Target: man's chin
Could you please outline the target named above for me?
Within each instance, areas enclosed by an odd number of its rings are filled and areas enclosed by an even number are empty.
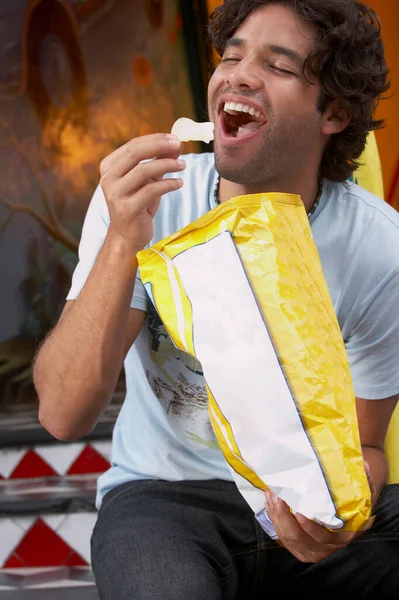
[[[245,164],[240,163],[235,165],[236,161],[232,160],[227,161],[220,157],[215,153],[215,161],[216,169],[219,175],[224,179],[233,183],[243,185],[247,185],[251,183],[254,179]]]

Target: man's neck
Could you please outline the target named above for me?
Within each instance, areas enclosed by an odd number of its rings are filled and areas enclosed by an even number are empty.
[[[222,178],[220,180],[219,191],[220,201],[223,202],[235,197],[248,194],[275,192],[296,194],[300,196],[308,213],[310,212],[317,198],[319,190],[319,181],[316,176],[312,180],[296,182],[286,182],[283,184],[271,184],[248,186],[235,183]]]

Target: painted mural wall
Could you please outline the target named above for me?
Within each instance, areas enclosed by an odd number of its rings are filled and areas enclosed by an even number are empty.
[[[35,348],[56,322],[69,288],[71,274],[77,261],[77,251],[82,223],[89,201],[98,182],[100,160],[131,138],[153,132],[168,132],[179,116],[196,118],[186,49],[187,39],[179,0],[3,0],[0,4],[0,359],[0,408],[10,401],[25,401],[31,392],[31,364]],[[187,151],[197,151],[197,145],[187,145]]]

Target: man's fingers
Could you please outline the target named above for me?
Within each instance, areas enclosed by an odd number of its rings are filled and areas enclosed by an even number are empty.
[[[122,177],[138,164],[142,161],[149,160],[157,156],[165,156],[178,157],[181,148],[181,144],[177,138],[168,134],[154,134],[132,140],[116,150],[102,161],[100,165],[100,170],[102,177],[111,170],[114,178]]]
[[[353,532],[330,531],[313,521],[308,519],[302,515],[297,514],[296,519],[304,531],[311,537],[319,543],[324,545],[328,545],[340,548],[345,546],[351,542],[357,535]]]
[[[267,502],[267,511],[276,529],[276,531],[285,544],[287,537],[292,538],[299,537],[301,533],[302,529],[291,512],[287,504],[282,500],[272,493],[267,492],[266,496]]]
[[[287,504],[278,498],[273,494],[267,494],[267,510],[277,535],[284,547],[300,560],[310,562],[312,562],[312,558],[309,557],[316,543],[312,538],[305,533],[291,512]],[[308,551],[308,558],[305,557],[304,549]]]
[[[178,172],[182,171],[186,165],[184,161],[171,159],[160,159],[142,163],[141,163],[129,172],[125,177],[121,179],[118,188],[118,197],[125,197],[129,196],[134,192],[142,187],[151,181],[161,181],[166,174]]]
[[[172,178],[165,178],[160,181],[154,181],[147,184],[139,191],[134,194],[134,204],[137,212],[147,210],[153,216],[154,203],[163,195],[178,189],[183,186],[183,180]]]
[[[165,152],[161,152],[154,157],[154,161],[157,161],[161,159],[168,158],[173,158],[178,159],[181,153],[181,148],[175,151],[174,155],[172,151],[172,154],[169,147],[166,153]],[[158,177],[158,180],[162,179],[163,175],[162,175]],[[171,171],[167,171],[170,172],[174,172],[173,170]]]
[[[167,139],[169,134],[157,133],[151,135],[134,138],[130,140],[121,146],[116,149],[110,154],[103,159],[100,166],[101,169],[107,170],[110,166],[116,160],[128,150],[136,147],[145,143],[152,142],[155,146],[160,143],[162,144]],[[155,154],[150,156],[146,158],[152,158]]]
[[[111,222],[121,235],[130,240],[133,247],[144,247],[152,237],[154,229],[152,221],[162,196],[179,189],[184,182],[175,176],[185,168],[185,161],[178,161],[182,145],[176,136],[168,134],[154,134],[132,140],[116,150],[102,161],[100,168],[101,173],[100,184],[105,196],[109,212]]]
[[[298,514],[295,517],[286,503],[270,492],[266,492],[267,505],[267,509],[269,516],[272,521],[277,534],[283,545],[295,556],[303,562],[317,562],[341,548],[345,546],[356,537],[356,533],[350,532],[333,532],[329,531],[320,525]]]

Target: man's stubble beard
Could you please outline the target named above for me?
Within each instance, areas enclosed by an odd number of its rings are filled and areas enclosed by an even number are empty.
[[[240,163],[238,158],[218,150],[218,143],[216,139],[214,147],[216,170],[222,178],[237,184],[248,186],[256,186],[262,184],[265,189],[272,185],[281,185],[286,180],[291,179],[294,172],[300,170],[306,162],[306,156],[314,140],[312,132],[304,130],[303,126],[286,122],[284,129],[277,132],[272,129],[266,132],[263,142],[256,152],[244,163]]]
[[[249,160],[244,163],[240,163],[238,158],[223,156],[217,149],[217,145],[215,145],[215,159],[216,169],[220,176],[225,179],[234,183],[244,185],[255,185],[267,179],[271,176],[271,165],[268,161],[263,152],[259,152]]]

